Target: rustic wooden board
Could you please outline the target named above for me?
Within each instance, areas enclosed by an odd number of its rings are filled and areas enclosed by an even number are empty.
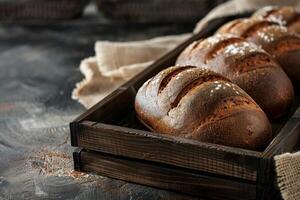
[[[229,147],[227,151],[222,151],[227,148],[216,145],[208,145],[193,140],[179,139],[175,137],[147,132],[137,132],[133,129],[96,123],[84,121],[79,126],[78,130],[83,130],[78,132],[78,146],[93,150],[124,156],[146,160],[159,162],[187,168],[245,179],[247,180],[256,181],[256,176],[258,165],[258,159],[259,153],[246,151],[240,148],[238,154],[234,151],[230,152]]]
[[[132,182],[140,183],[170,190],[181,191],[190,194],[206,197],[212,199],[255,199],[256,195],[256,186],[254,183],[229,180],[225,178],[214,177],[197,174],[196,172],[189,171],[185,171],[181,169],[171,168],[167,165],[158,165],[153,163],[145,162],[138,160],[128,159],[111,155],[101,153],[97,153],[89,151],[74,152],[74,159],[80,160],[76,166],[78,170],[90,172],[96,172],[106,176]]]

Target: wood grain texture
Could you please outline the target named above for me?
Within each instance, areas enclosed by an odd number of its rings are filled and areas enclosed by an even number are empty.
[[[207,176],[191,172],[171,168],[168,166],[160,166],[150,163],[133,160],[130,160],[115,156],[87,151],[83,151],[78,155],[81,161],[80,166],[83,171],[97,172],[102,175],[123,180],[129,181],[162,188],[170,190],[178,190],[186,193],[204,197],[208,197],[214,199],[255,199],[255,184],[245,183],[214,177]],[[211,195],[213,192],[215,195]]]
[[[294,118],[300,118],[300,109],[299,107],[295,113]]]
[[[269,146],[265,151],[263,154],[264,159],[265,158],[271,158],[276,155],[287,152],[291,152],[295,150],[298,146],[299,141],[300,137],[300,119],[298,118],[291,118],[286,124],[278,135],[276,139]]]
[[[102,152],[118,155],[170,164],[177,166],[213,173],[254,181],[256,180],[256,171],[258,163],[258,153],[241,149],[234,151],[230,151],[230,147],[225,147],[218,145],[213,145],[202,143],[196,141],[183,139],[144,131],[137,131],[130,129],[117,127],[103,124],[84,121],[80,126],[77,135],[78,146]]]

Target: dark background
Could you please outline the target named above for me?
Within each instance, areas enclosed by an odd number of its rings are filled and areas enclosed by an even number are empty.
[[[45,21],[39,20],[15,21],[11,20],[1,21],[0,30],[0,175],[0,199],[192,199],[190,197],[175,193],[138,185],[90,174],[81,174],[72,171],[73,166],[71,154],[74,149],[70,146],[68,123],[85,110],[81,105],[71,99],[71,93],[76,83],[83,78],[78,68],[80,61],[84,58],[94,54],[94,43],[98,40],[104,40],[123,41],[144,39],[164,35],[191,32],[194,26],[194,22],[186,23],[165,23],[161,24],[153,23],[126,23],[107,20],[97,13],[96,7],[92,3],[85,11],[83,17],[73,20]]]

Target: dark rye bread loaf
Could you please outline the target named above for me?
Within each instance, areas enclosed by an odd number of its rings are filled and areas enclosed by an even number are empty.
[[[300,34],[300,12],[298,12],[295,8],[288,6],[279,7],[277,6],[267,6],[255,12],[252,17],[255,18],[261,19],[265,19],[269,21],[275,22],[279,24],[287,27],[289,31],[293,31],[299,34]]]
[[[270,124],[265,114],[249,95],[237,86],[224,77],[209,70],[189,66],[181,67],[178,66],[165,69],[149,80],[140,88],[136,96],[135,103],[135,109],[139,119],[148,127],[157,132],[181,137],[194,139],[199,141],[219,144],[256,150],[262,150],[270,140],[272,136]]]
[[[300,83],[300,69],[299,65],[300,61],[300,35],[293,32],[289,32],[286,27],[278,25],[277,23],[265,20],[256,19],[250,18],[252,19],[238,19],[230,22],[221,27],[218,31],[219,34],[229,33],[243,38],[260,46],[274,57],[275,57],[287,74],[295,83],[295,84]]]
[[[250,95],[256,102],[267,114],[271,118],[276,118],[281,116],[289,110],[294,98],[294,92],[292,84],[290,80],[275,60],[266,52],[255,44],[247,42],[245,39],[227,34],[216,35],[203,40],[197,41],[193,43],[184,50],[178,58],[176,64],[180,66],[189,65],[206,68],[221,74],[229,79],[240,87]]]

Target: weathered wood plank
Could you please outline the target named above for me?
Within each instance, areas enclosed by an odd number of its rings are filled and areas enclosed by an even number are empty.
[[[182,191],[183,192],[203,197],[208,197],[214,199],[255,199],[256,191],[255,184],[246,182],[235,181],[222,178],[207,176],[203,174],[191,172],[169,167],[170,166],[160,166],[155,164],[128,159],[105,154],[87,151],[83,151],[79,154],[75,154],[74,157],[80,157],[80,167],[81,171],[96,172],[101,175],[137,183],[153,186],[170,190]]]
[[[83,121],[79,126],[78,131],[76,134],[78,147],[81,147],[97,151],[139,159],[154,161],[197,170],[240,178],[248,180],[255,181],[259,155],[257,152],[211,144],[202,143],[197,141],[190,140],[143,131],[114,126],[98,123]]]

